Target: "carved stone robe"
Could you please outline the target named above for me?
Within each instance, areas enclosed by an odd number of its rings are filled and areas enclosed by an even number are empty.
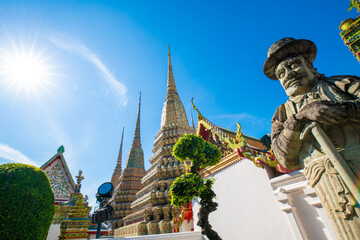
[[[307,135],[304,139],[300,140],[300,136],[303,126],[295,117],[295,114],[308,104],[314,101],[324,100],[348,104],[349,110],[349,118],[346,123],[337,125],[321,126],[345,160],[359,181],[360,175],[360,78],[353,76],[332,76],[334,77],[320,79],[308,93],[288,99],[288,102],[278,107],[274,115],[272,122],[272,142],[274,152],[280,164],[288,169],[295,169],[304,168],[304,174],[308,181],[309,185],[313,187],[317,193],[323,205],[339,239],[360,239],[360,222],[359,218],[360,212],[359,205],[356,206],[356,201],[351,194],[336,170],[311,133]]]

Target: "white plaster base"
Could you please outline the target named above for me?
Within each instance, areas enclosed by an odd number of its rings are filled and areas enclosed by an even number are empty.
[[[217,210],[209,214],[209,221],[213,228],[223,240],[235,240],[240,239],[259,240],[267,239],[286,240],[293,239],[290,226],[287,222],[287,220],[280,208],[278,203],[274,197],[272,188],[269,182],[268,174],[265,169],[256,167],[252,161],[247,159],[243,159],[213,174],[215,181],[213,188],[216,195],[215,201],[219,204]],[[195,231],[201,231],[197,224],[198,220],[199,204],[198,199],[193,200],[194,227]]]
[[[287,174],[271,179],[270,182],[273,188],[275,197],[280,204],[280,208],[285,214],[293,232],[294,239],[302,239],[309,240],[313,239],[320,240],[335,240],[336,236],[332,229],[332,228],[320,201],[314,189],[307,185],[307,181],[303,175],[301,170]]]

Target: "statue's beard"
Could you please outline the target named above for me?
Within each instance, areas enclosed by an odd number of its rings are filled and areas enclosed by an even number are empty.
[[[288,97],[293,96],[301,95],[307,92],[311,89],[315,82],[316,77],[310,80],[306,79],[303,78],[307,77],[306,73],[299,73],[301,74],[297,74],[291,81],[285,83],[284,88],[287,93]]]

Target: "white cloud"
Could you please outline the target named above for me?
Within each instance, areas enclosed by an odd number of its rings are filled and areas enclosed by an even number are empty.
[[[114,92],[117,99],[121,104],[122,106],[126,106],[128,100],[126,95],[127,89],[125,85],[117,80],[114,76],[110,71],[93,51],[87,47],[78,39],[68,36],[60,34],[55,34],[57,35],[50,38],[49,37],[49,41],[58,47],[62,49],[71,53],[80,55],[81,57],[90,62],[98,69],[102,77],[109,85],[112,91]]]
[[[30,159],[18,150],[14,149],[9,146],[0,143],[0,158],[1,158],[12,161],[12,162],[19,163],[29,164],[31,165],[38,166],[40,165],[36,163]]]

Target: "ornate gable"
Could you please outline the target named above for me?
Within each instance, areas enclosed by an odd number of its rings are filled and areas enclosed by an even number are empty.
[[[272,149],[268,149],[260,140],[243,134],[239,123],[237,123],[237,132],[217,126],[204,117],[200,112],[195,106],[192,98],[192,103],[193,107],[197,112],[198,116],[198,120],[197,135],[201,136],[205,140],[210,142],[218,146],[222,153],[223,157],[230,156],[235,150],[240,158],[241,159],[246,158],[252,160],[255,165],[262,168],[266,165],[277,169],[277,171],[281,172],[285,171],[281,167],[273,154]]]
[[[56,205],[60,202],[68,201],[72,192],[74,192],[75,186],[73,179],[70,173],[63,155],[64,149],[62,145],[58,150],[57,154],[56,154],[49,160],[45,164],[40,167],[47,175],[50,181],[52,188],[54,192]]]

